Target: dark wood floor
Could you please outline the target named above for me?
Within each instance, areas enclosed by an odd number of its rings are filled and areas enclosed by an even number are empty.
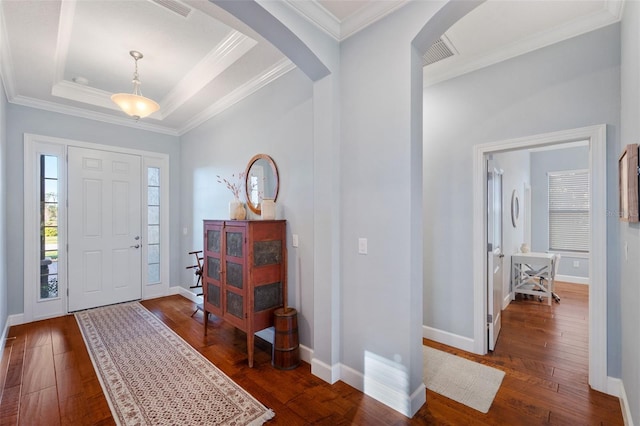
[[[269,345],[262,345],[256,349],[254,369],[249,369],[246,362],[246,342],[244,334],[225,324],[219,324],[203,337],[201,312],[192,317],[193,304],[178,295],[142,302],[145,306],[234,380],[277,414],[268,425],[468,425],[531,425],[546,424],[569,425],[623,425],[618,399],[589,389],[587,381],[587,298],[585,285],[558,284],[557,290],[563,301],[550,307],[535,301],[516,300],[504,312],[504,324],[496,351],[484,357],[470,354],[426,340],[425,344],[504,370],[507,374],[488,414],[483,414],[427,390],[427,402],[411,420],[403,416],[342,382],[330,385],[311,375],[309,365],[305,363],[292,371],[278,371],[270,365]],[[0,424],[41,425],[106,425],[114,423],[73,315],[59,318],[11,327],[0,367]]]

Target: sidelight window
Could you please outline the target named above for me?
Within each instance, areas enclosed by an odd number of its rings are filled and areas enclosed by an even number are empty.
[[[161,282],[160,265],[160,214],[161,216],[160,199],[160,168],[156,167],[147,167],[147,210],[148,214],[147,227],[147,284],[153,284]]]
[[[40,191],[40,265],[39,300],[59,298],[58,281],[58,252],[59,248],[58,239],[58,208],[59,196],[58,157],[50,155],[40,155],[39,187]]]

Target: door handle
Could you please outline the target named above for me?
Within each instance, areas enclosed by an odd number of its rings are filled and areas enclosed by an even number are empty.
[[[502,253],[501,253],[497,256],[500,258],[504,258],[505,255]]]
[[[130,248],[136,248],[136,249],[140,248],[140,244],[138,244],[130,246]]]

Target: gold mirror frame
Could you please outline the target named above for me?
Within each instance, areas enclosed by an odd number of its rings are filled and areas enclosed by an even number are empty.
[[[254,214],[261,214],[261,200],[265,198],[276,200],[279,192],[279,176],[277,167],[274,161],[269,155],[263,154],[257,154],[250,160],[245,171],[245,193],[248,207]],[[263,165],[268,167],[264,167],[262,179],[263,179],[263,188],[258,188],[254,190],[255,182],[251,182],[253,177],[259,179],[255,172],[252,175],[252,168],[259,160],[264,160],[267,164]],[[271,177],[275,182],[269,182],[269,186],[272,188],[267,196],[259,193],[264,191],[264,181],[270,181]],[[257,203],[253,201],[257,196],[259,200]]]

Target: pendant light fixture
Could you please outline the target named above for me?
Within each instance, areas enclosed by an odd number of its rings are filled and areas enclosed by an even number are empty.
[[[159,104],[152,100],[143,96],[140,89],[140,85],[141,85],[138,74],[138,60],[143,58],[143,54],[137,51],[129,51],[130,55],[135,59],[135,70],[133,76],[133,93],[118,93],[111,96],[112,101],[118,105],[125,113],[137,120],[145,117],[160,109]]]

